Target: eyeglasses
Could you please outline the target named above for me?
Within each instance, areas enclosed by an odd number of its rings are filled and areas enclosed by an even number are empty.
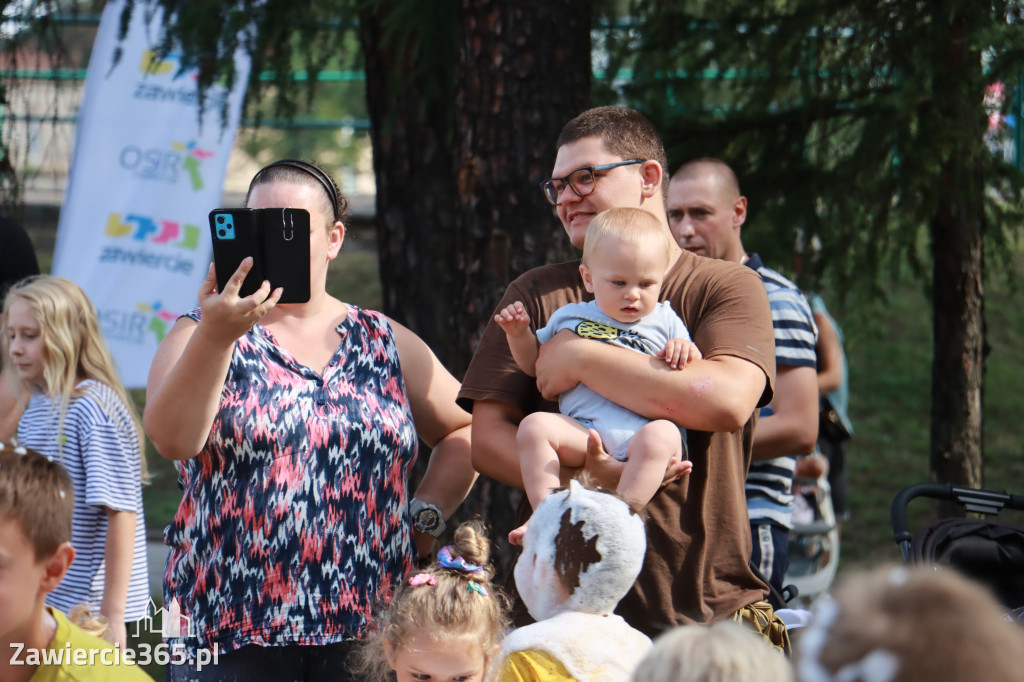
[[[594,192],[596,185],[596,172],[608,170],[621,166],[639,164],[643,164],[644,160],[636,159],[577,169],[563,178],[551,178],[541,182],[540,187],[549,203],[556,206],[559,201],[559,197],[567,184],[578,196],[583,197]]]

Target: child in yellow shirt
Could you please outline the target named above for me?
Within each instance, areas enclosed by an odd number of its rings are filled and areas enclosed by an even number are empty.
[[[139,668],[124,661],[123,652],[104,640],[85,632],[59,611],[45,606],[46,595],[60,583],[76,555],[70,543],[73,502],[72,484],[60,465],[33,451],[0,443],[0,653],[0,679],[10,682],[87,682],[98,680],[152,680]]]

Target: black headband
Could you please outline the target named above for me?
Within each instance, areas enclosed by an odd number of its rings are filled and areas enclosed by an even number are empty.
[[[292,159],[283,159],[270,164],[258,171],[250,185],[250,191],[257,178],[267,170],[277,167],[287,167],[301,171],[315,178],[322,186],[329,198],[333,209],[333,216],[334,220],[340,219],[338,200],[339,189],[331,177],[319,167],[314,164],[300,160]]]

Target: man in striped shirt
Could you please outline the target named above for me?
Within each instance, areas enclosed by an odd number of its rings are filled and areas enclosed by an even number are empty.
[[[673,234],[681,247],[698,255],[745,264],[758,272],[764,281],[770,303],[775,337],[777,378],[775,394],[771,404],[761,409],[754,435],[752,463],[747,477],[746,494],[753,541],[752,560],[777,589],[781,589],[788,564],[788,537],[793,508],[792,481],[796,457],[812,453],[817,438],[818,408],[815,347],[817,332],[807,300],[795,285],[777,272],[765,266],[756,253],[748,254],[742,244],[741,229],[747,217],[747,199],[741,195],[736,173],[719,159],[703,158],[685,164],[672,176],[668,199],[668,218]]]

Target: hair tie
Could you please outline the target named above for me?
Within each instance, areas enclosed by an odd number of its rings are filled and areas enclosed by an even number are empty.
[[[425,573],[419,573],[409,579],[409,584],[413,586],[419,586],[426,585],[433,586],[438,582],[435,576]]]
[[[474,592],[484,597],[488,596],[488,592],[483,586],[478,583],[474,581],[469,581],[467,584],[468,589],[470,592]]]
[[[298,159],[283,159],[270,164],[258,171],[250,183],[250,192],[254,181],[265,171],[272,168],[284,167],[298,170],[310,176],[319,182],[329,199],[334,213],[331,220],[340,220],[338,197],[339,189],[333,179],[318,165]]]
[[[466,562],[461,556],[452,557],[451,546],[449,545],[443,547],[439,552],[437,558],[440,565],[446,568],[452,569],[467,573],[475,573],[483,570],[482,566],[477,565]]]

